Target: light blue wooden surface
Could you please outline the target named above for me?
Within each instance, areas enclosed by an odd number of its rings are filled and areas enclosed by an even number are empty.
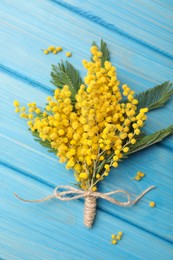
[[[63,164],[59,163],[56,157],[48,152],[36,142],[27,130],[27,126],[13,111],[12,101],[17,98],[23,105],[30,101],[35,101],[42,107],[45,102],[46,96],[50,94],[53,87],[50,82],[50,76],[51,64],[55,64],[66,57],[64,52],[56,56],[52,55],[44,56],[40,49],[46,48],[49,44],[62,45],[65,51],[72,51],[73,55],[70,60],[80,71],[83,76],[85,72],[81,64],[81,58],[89,59],[89,49],[93,40],[99,42],[102,37],[107,42],[111,52],[111,60],[116,67],[121,82],[129,84],[135,91],[139,92],[166,80],[173,80],[173,2],[169,0],[137,0],[127,1],[123,0],[91,1],[68,0],[64,1],[52,0],[32,1],[10,0],[1,0],[0,5],[1,36],[0,85],[0,179],[0,258],[9,260],[21,259],[27,260],[44,259],[73,260],[84,259],[88,260],[127,259],[149,259],[168,260],[173,258],[173,165],[173,136],[163,142],[132,156],[121,164],[117,170],[112,170],[111,175],[100,185],[100,190],[104,192],[119,188],[123,188],[136,195],[149,186],[154,184],[157,188],[148,194],[135,206],[131,208],[121,208],[102,200],[98,201],[97,217],[93,228],[89,230],[83,226],[83,200],[63,202],[54,200],[39,204],[26,204],[19,201],[13,196],[13,191],[28,199],[40,198],[50,194],[56,185],[70,184],[74,181],[72,172],[66,170]],[[146,128],[149,133],[167,126],[173,123],[173,98],[165,108],[150,113]],[[120,230],[124,232],[123,240],[116,246],[111,245],[111,234]],[[144,171],[146,176],[140,183],[132,180],[138,170]],[[150,200],[156,201],[157,207],[153,209],[148,206]]]

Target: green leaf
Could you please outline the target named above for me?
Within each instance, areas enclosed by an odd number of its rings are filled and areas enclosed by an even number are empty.
[[[132,144],[130,148],[129,146],[129,151],[124,155],[129,155],[136,152],[146,148],[156,143],[161,141],[165,138],[170,135],[173,135],[173,125],[172,125],[168,127],[168,128],[160,130],[152,134],[144,136],[133,145]]]
[[[77,183],[70,183],[70,185],[73,185],[79,188],[81,188],[81,185]]]
[[[50,142],[47,140],[43,141],[39,136],[39,135],[38,131],[32,132],[31,130],[32,135],[36,138],[33,139],[37,142],[38,142],[44,147],[48,149],[48,153],[49,152],[57,154],[57,150],[52,148]]]
[[[100,51],[101,51],[103,55],[102,54],[101,64],[103,68],[104,66],[104,62],[106,61],[110,61],[110,55],[109,51],[107,47],[107,45],[101,38]]]
[[[173,125],[172,125],[168,127],[168,128],[160,130],[152,134],[143,136],[138,140],[137,140],[136,144],[130,146],[129,149],[128,153],[123,154],[123,159],[128,158],[128,154],[129,155],[136,152],[146,148],[156,143],[161,141],[165,138],[170,135],[173,135]],[[109,163],[111,162],[114,155],[114,153],[113,153],[109,155],[109,156],[105,161],[105,163]]]
[[[75,96],[77,93],[81,85],[84,84],[79,74],[79,73],[68,61],[64,62],[63,61],[60,63],[57,64],[59,65],[52,65],[52,70],[51,74],[52,78],[51,82],[57,87],[59,88],[63,88],[64,85],[68,85],[72,94],[71,98],[72,102],[75,102]]]
[[[49,149],[48,152],[50,153],[54,153],[56,155],[57,154],[57,150],[56,150],[52,148],[53,149]]]
[[[159,108],[165,105],[165,104],[173,94],[173,90],[172,85],[173,84],[168,81],[167,81],[160,85],[158,85],[144,92],[138,94],[134,97],[139,101],[138,108],[138,112],[141,108],[148,107],[149,111]]]
[[[100,51],[102,52],[101,65],[103,68],[104,66],[104,62],[106,61],[110,61],[110,53],[107,47],[107,45],[103,40],[102,38],[101,41],[100,46],[99,48],[95,42],[93,42],[92,46],[97,46],[99,50]],[[92,56],[91,59],[92,61]]]

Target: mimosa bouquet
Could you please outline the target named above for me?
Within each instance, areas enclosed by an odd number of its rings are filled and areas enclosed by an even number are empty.
[[[91,227],[93,222],[96,210],[96,202],[97,198],[102,198],[121,206],[129,206],[135,203],[147,192],[154,187],[151,187],[142,193],[135,201],[131,201],[129,193],[123,190],[118,190],[107,193],[101,193],[97,191],[98,183],[108,176],[112,167],[117,168],[120,162],[131,154],[143,149],[155,143],[160,141],[167,136],[173,134],[173,125],[167,128],[148,135],[142,131],[148,112],[164,105],[173,93],[172,84],[167,82],[136,95],[130,87],[125,84],[120,87],[120,83],[117,77],[116,69],[110,61],[109,52],[106,43],[102,40],[99,48],[94,42],[91,48],[91,61],[82,60],[82,64],[87,71],[86,77],[82,80],[77,70],[68,62],[60,62],[57,66],[53,66],[51,75],[53,84],[57,87],[54,92],[53,96],[48,96],[46,105],[43,111],[34,102],[28,104],[28,108],[23,107],[21,108],[18,101],[14,101],[16,112],[20,112],[20,116],[26,119],[30,130],[40,144],[48,148],[50,152],[54,152],[61,163],[65,163],[67,170],[72,169],[78,186],[78,188],[67,186],[58,186],[55,190],[54,194],[41,200],[35,200],[35,202],[41,202],[55,197],[62,200],[67,200],[81,198],[85,198],[85,217],[84,222],[87,227]],[[109,196],[120,192],[127,194],[127,202],[121,202]]]

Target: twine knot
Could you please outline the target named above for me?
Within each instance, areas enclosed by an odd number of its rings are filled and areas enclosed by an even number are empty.
[[[75,199],[84,198],[85,200],[84,220],[84,224],[88,227],[91,227],[93,223],[95,217],[96,211],[96,199],[101,198],[110,202],[117,205],[124,207],[130,206],[136,204],[146,193],[155,188],[155,186],[152,186],[147,189],[140,194],[136,199],[132,201],[130,195],[127,191],[119,189],[110,192],[104,193],[98,192],[94,192],[91,190],[84,191],[73,187],[71,186],[56,186],[52,194],[47,197],[41,199],[35,200],[27,200],[20,197],[15,193],[14,194],[16,197],[24,202],[32,202],[37,203],[44,202],[50,200],[54,198],[64,201],[77,200]],[[127,198],[127,201],[123,202],[120,201],[110,196],[116,194],[121,194],[119,193],[125,194]],[[64,191],[60,191],[61,188]]]

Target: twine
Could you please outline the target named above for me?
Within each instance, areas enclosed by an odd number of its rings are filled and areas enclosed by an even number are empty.
[[[22,198],[14,192],[15,197],[16,197],[24,202],[35,203],[45,202],[54,198],[64,201],[77,200],[75,199],[84,198],[85,200],[84,220],[84,224],[88,227],[91,227],[96,213],[96,200],[97,198],[101,198],[119,206],[126,207],[136,204],[143,196],[151,190],[155,188],[155,186],[151,186],[142,192],[136,199],[132,201],[131,198],[130,194],[126,191],[120,189],[105,193],[90,191],[92,190],[85,191],[75,188],[71,186],[56,186],[54,190],[53,194],[50,195],[44,198],[36,200],[27,200]],[[126,195],[128,201],[122,202],[110,196],[111,195],[115,194],[119,194],[122,193]],[[65,191],[60,191],[58,190],[62,189]],[[69,195],[73,195],[70,198]]]

